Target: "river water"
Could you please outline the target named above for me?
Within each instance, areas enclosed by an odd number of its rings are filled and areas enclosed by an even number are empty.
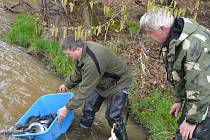
[[[8,45],[7,43],[0,41],[0,130],[5,130],[12,126],[27,110],[34,102],[38,98],[43,95],[50,93],[54,93],[57,89],[63,82],[63,80],[59,79],[56,75],[48,71],[44,65],[40,61],[40,60],[28,54],[20,47],[12,45]],[[101,109],[97,114],[96,120],[94,123],[92,133],[92,137],[86,140],[107,140],[110,135],[110,129],[104,117],[104,112],[106,107],[104,104]],[[126,127],[128,134],[129,140],[145,140],[146,138],[144,131],[131,121],[129,120]],[[16,16],[6,12],[0,7],[0,19],[4,19],[0,23],[1,27],[6,27],[4,28],[0,28],[0,34],[6,33],[4,32],[9,29],[9,25],[13,22]],[[75,111],[76,118],[74,122],[67,134],[60,137],[59,140],[67,140],[66,136],[71,140],[75,138],[76,129],[78,125],[81,109]],[[0,2],[0,4],[5,3],[17,2],[14,0],[5,0]],[[0,136],[0,140],[14,139],[11,138]]]

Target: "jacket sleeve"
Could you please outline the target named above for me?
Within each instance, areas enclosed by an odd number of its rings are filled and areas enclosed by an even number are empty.
[[[81,73],[76,67],[74,71],[74,72],[67,77],[64,83],[65,86],[69,89],[73,88],[75,86],[80,83],[82,79]]]
[[[186,92],[185,87],[185,79],[183,78],[181,79],[179,80],[181,81],[175,82],[173,89],[172,87],[172,92],[174,99],[175,102],[178,103],[184,101],[185,99]]]
[[[185,72],[185,77],[186,81],[185,85],[186,91],[186,97],[185,104],[187,109],[186,116],[186,120],[193,123],[201,123],[206,117],[208,111],[208,107],[210,102],[210,70],[209,63],[210,57],[209,52],[205,51],[205,47],[201,40],[199,40],[196,38],[190,40],[186,40],[185,44],[190,45],[184,48],[187,48],[186,53],[186,60],[184,64]]]
[[[93,91],[94,91],[100,80],[100,76],[98,72],[97,71],[95,64],[91,61],[88,62],[90,63],[86,63],[83,67],[82,78],[82,82],[79,87],[79,93],[78,93],[74,96],[73,96],[72,100],[67,103],[66,106],[69,110],[72,110],[78,108]]]

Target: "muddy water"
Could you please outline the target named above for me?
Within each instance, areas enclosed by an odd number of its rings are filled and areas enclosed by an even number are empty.
[[[20,118],[36,99],[41,96],[48,93],[55,93],[57,88],[62,82],[56,75],[50,74],[39,61],[25,53],[21,50],[16,47],[9,46],[5,42],[0,42],[0,129],[4,129],[10,126],[16,122],[18,118]]]
[[[43,95],[50,93],[54,93],[59,86],[63,81],[53,74],[46,70],[42,63],[35,58],[27,54],[20,48],[16,46],[10,46],[4,42],[0,41],[0,130],[7,129],[13,125],[27,110],[34,102],[37,98]],[[110,135],[110,129],[104,117],[104,112],[106,107],[104,103],[97,115],[96,119],[93,125],[93,129],[91,131],[91,136],[87,136],[86,140],[107,140]],[[146,138],[145,134],[143,130],[129,120],[126,127],[128,134],[129,140],[145,140]],[[2,34],[9,29],[9,25],[15,20],[15,15],[6,12],[0,7],[0,34]],[[81,109],[77,109],[75,112],[75,121],[70,129],[67,134],[63,135],[58,139],[62,140],[66,140],[67,139],[74,140],[76,136],[80,115]],[[2,3],[7,4],[19,1],[17,0],[0,0],[0,4],[2,7]],[[0,136],[0,140],[11,140],[15,138],[4,137]],[[33,0],[30,2],[34,2]]]

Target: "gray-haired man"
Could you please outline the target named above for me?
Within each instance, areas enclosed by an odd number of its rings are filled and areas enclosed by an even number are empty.
[[[174,95],[175,99],[175,103],[171,106],[170,114],[177,116],[180,110],[183,102],[184,108],[183,106],[182,114],[179,120],[179,128],[177,132],[176,140],[186,140],[190,138],[193,140],[210,140],[210,113],[209,109],[210,101],[210,34],[209,30],[192,20],[185,18],[174,18],[169,12],[167,13],[161,9],[156,12],[148,12],[143,15],[140,20],[140,25],[144,27],[148,35],[151,37],[161,45],[161,56],[165,64],[167,73],[167,77],[173,88]]]

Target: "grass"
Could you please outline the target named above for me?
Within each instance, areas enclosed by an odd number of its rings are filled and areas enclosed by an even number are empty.
[[[10,43],[13,43],[21,46],[26,48],[30,46],[32,41],[40,37],[42,32],[41,28],[40,28],[36,22],[36,17],[34,16],[19,15],[18,17],[17,15],[16,22],[11,26],[11,30],[5,35],[3,39]]]
[[[12,26],[10,31],[3,37],[3,40],[7,41],[7,42],[19,45],[23,47],[28,48],[29,51],[36,51],[36,52],[44,54],[50,62],[49,66],[50,65],[52,65],[58,73],[64,75],[65,78],[72,71],[74,67],[73,62],[68,59],[62,52],[59,48],[59,42],[57,41],[51,41],[45,40],[41,38],[42,31],[41,27],[37,24],[35,16],[27,15],[21,15],[17,16],[16,21]]]
[[[137,112],[137,116],[138,116],[141,123],[147,128],[149,128],[151,135],[152,133],[152,138],[155,140],[167,140],[172,136],[175,134],[177,126],[176,119],[172,118],[169,114],[169,111],[172,104],[171,99],[171,97],[168,92],[164,92],[157,90],[159,91],[156,91],[149,96],[139,99],[133,102],[132,103],[132,109],[136,111],[134,112]],[[133,99],[135,96],[134,94]]]
[[[74,68],[74,66],[73,62],[68,59],[60,49],[59,46],[59,42],[57,41],[49,41],[41,39],[38,39],[33,41],[29,49],[32,50],[33,50],[46,54],[48,58],[51,62],[50,65],[51,65],[55,68],[57,72],[64,75],[64,77],[67,77],[69,74]]]

